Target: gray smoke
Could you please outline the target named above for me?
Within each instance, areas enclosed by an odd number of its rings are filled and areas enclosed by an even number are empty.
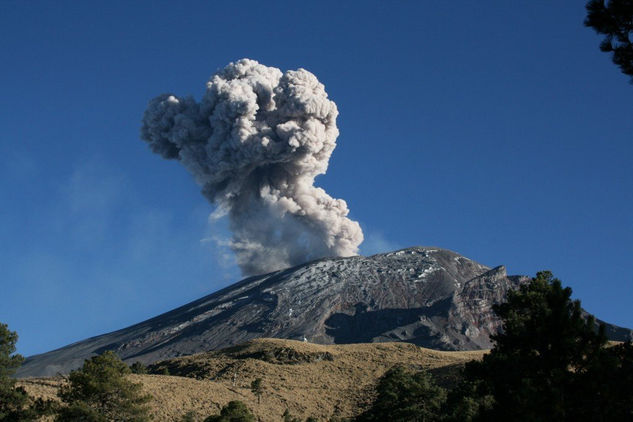
[[[198,103],[193,98],[164,94],[152,100],[144,114],[141,135],[154,152],[168,159],[177,159],[192,173],[206,198],[217,207],[215,214],[228,214],[230,228],[233,234],[230,245],[244,274],[259,274],[299,264],[312,259],[328,256],[349,256],[357,254],[363,235],[358,223],[347,218],[349,212],[345,200],[332,198],[322,189],[314,186],[315,176],[325,173],[339,132],[336,126],[337,106],[328,98],[323,86],[313,74],[303,69],[283,73],[277,68],[264,66],[253,60],[243,59],[229,65],[211,77],[202,100]]]

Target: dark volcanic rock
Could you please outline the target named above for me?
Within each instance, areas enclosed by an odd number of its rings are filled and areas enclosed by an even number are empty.
[[[87,357],[112,349],[125,361],[150,363],[164,359],[236,345],[251,339],[264,337],[302,339],[321,344],[368,342],[403,341],[441,350],[472,350],[492,347],[488,336],[498,330],[499,322],[491,311],[491,306],[503,300],[509,290],[514,289],[528,278],[507,275],[504,267],[488,268],[453,252],[444,249],[416,247],[368,257],[325,259],[265,275],[252,277],[167,313],[122,330],[92,338],[40,355],[29,357],[18,372],[18,376],[44,376],[67,372],[81,365]],[[607,331],[622,337],[631,336],[631,330],[608,325]]]

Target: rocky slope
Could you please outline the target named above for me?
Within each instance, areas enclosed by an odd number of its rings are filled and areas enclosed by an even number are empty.
[[[139,361],[147,363],[238,344],[254,338],[305,339],[311,343],[330,344],[403,341],[438,350],[472,350],[490,348],[489,335],[499,329],[499,322],[492,313],[491,305],[504,299],[508,291],[528,279],[521,276],[508,276],[504,267],[489,268],[451,251],[435,248],[416,247],[367,257],[323,259],[285,270],[249,278],[170,312],[121,330],[89,339],[40,355],[29,357],[17,376],[47,376],[67,372],[81,365],[86,358],[111,349],[128,362]],[[610,326],[607,330],[615,341],[631,337],[631,330]]]

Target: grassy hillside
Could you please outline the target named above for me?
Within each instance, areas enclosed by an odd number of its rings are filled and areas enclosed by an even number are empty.
[[[356,415],[372,401],[374,384],[391,366],[400,365],[413,369],[429,369],[437,376],[440,383],[450,383],[455,368],[470,360],[480,358],[485,352],[443,352],[422,348],[406,343],[384,343],[337,345],[320,345],[280,339],[259,339],[232,348],[173,359],[151,366],[153,372],[169,371],[170,375],[129,375],[132,380],[142,383],[145,391],[153,396],[152,408],[156,421],[175,421],[191,410],[199,416],[199,420],[219,411],[220,407],[232,400],[242,400],[262,421],[279,421],[286,409],[303,419],[311,415],[325,421],[333,417],[348,417]],[[53,397],[62,380],[57,377],[19,380],[31,395],[48,398]],[[257,378],[262,378],[264,389],[260,405],[250,389],[250,383]]]

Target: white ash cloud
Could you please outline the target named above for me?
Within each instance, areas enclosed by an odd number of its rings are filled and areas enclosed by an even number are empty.
[[[336,124],[337,108],[334,102],[329,100],[323,86],[313,74],[303,69],[283,73],[277,68],[264,66],[253,60],[243,59],[229,65],[211,77],[202,100],[197,103],[193,98],[164,94],[152,100],[144,114],[141,137],[150,144],[152,150],[168,159],[177,159],[192,173],[206,198],[217,207],[214,216],[227,215],[233,236],[230,245],[244,274],[259,274],[303,263],[309,260],[327,256],[349,256],[357,254],[364,235],[358,223],[347,218],[348,210],[345,200],[332,198],[323,189],[314,186],[315,176],[325,173],[339,133]]]

